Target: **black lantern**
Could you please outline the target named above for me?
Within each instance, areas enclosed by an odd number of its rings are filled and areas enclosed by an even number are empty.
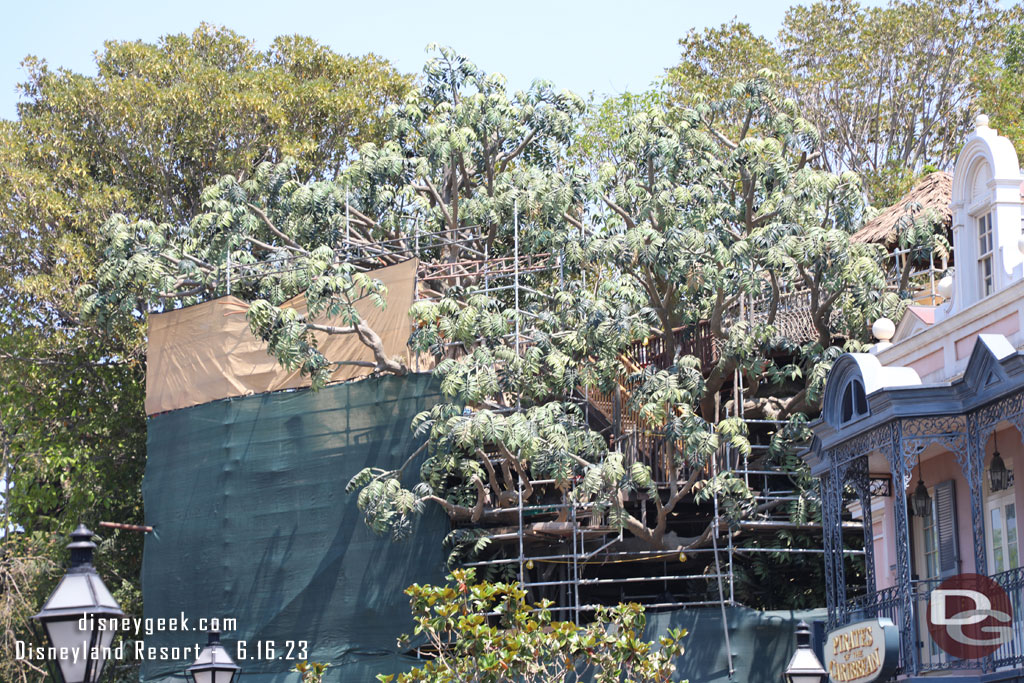
[[[999,452],[995,450],[992,460],[989,472],[991,488],[993,492],[1005,490],[1009,487],[1010,472],[1006,467],[1004,462]]]
[[[932,516],[932,500],[923,481],[923,477],[921,471],[920,454],[918,454],[918,461],[919,481],[915,490],[910,499],[911,515],[924,518]]]
[[[41,623],[52,646],[60,653],[62,649],[69,654],[59,658],[57,662],[64,683],[96,683],[100,678],[110,650],[118,619],[124,616],[118,604],[104,584],[92,564],[92,555],[96,545],[91,541],[93,533],[82,524],[71,534],[72,542],[67,546],[71,552],[71,567],[50,596],[39,613],[31,617]]]
[[[824,683],[828,678],[828,673],[823,667],[810,645],[810,630],[807,622],[801,621],[796,631],[797,647],[784,672],[784,678],[787,683]]]
[[[232,683],[240,669],[233,661],[224,647],[220,643],[218,631],[209,631],[208,636],[208,644],[200,653],[194,664],[186,670],[186,674],[195,683]]]
[[[994,451],[992,460],[989,471],[991,490],[995,492],[1007,489],[1009,486],[1010,473],[999,453],[995,434],[993,434],[994,446]]]
[[[917,486],[911,497],[911,511],[914,516],[925,518],[930,517],[932,513],[932,500],[923,481],[919,479]]]

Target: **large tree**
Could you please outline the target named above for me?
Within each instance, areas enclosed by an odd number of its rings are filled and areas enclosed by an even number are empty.
[[[28,57],[17,121],[0,121],[0,382],[0,435],[3,458],[5,524],[20,531],[4,535],[3,566],[5,580],[17,574],[23,600],[4,604],[5,614],[22,614],[38,606],[53,577],[41,577],[35,570],[60,564],[61,543],[52,545],[38,536],[70,531],[80,519],[95,529],[100,520],[142,524],[140,485],[145,454],[143,320],[123,319],[118,327],[102,331],[80,318],[75,290],[95,278],[102,259],[98,229],[113,212],[180,224],[198,210],[201,189],[228,172],[245,180],[260,162],[290,156],[303,180],[332,176],[364,142],[384,142],[384,109],[404,96],[411,82],[378,56],[346,57],[301,36],[280,37],[265,51],[229,30],[203,25],[193,33],[167,36],[155,43],[109,42],[97,56],[97,76],[83,76]],[[128,611],[140,611],[138,583],[142,535],[116,531],[104,540],[103,569]],[[0,673],[5,681],[33,675],[27,665],[4,659]],[[27,556],[40,557],[40,562],[25,564]]]
[[[583,183],[582,219],[592,228],[579,237],[572,221],[562,222],[560,243],[571,278],[550,283],[515,309],[507,300],[472,292],[418,305],[415,311],[423,325],[413,340],[418,344],[457,343],[464,353],[437,366],[443,391],[453,399],[421,417],[418,427],[429,434],[430,457],[421,471],[424,485],[407,492],[396,483],[402,473],[368,470],[352,482],[373,529],[401,532],[422,500],[438,501],[457,521],[475,523],[509,521],[519,498],[513,477],[562,481],[583,477],[575,496],[653,548],[691,549],[708,546],[719,521],[711,519],[696,536],[682,537],[669,529],[669,518],[684,501],[703,501],[720,494],[732,519],[767,511],[774,503],[756,504],[743,482],[715,467],[725,442],[746,454],[745,430],[739,416],[795,421],[793,426],[776,430],[771,457],[782,464],[803,435],[800,423],[818,410],[824,375],[844,344],[866,340],[867,323],[898,306],[896,296],[887,296],[876,247],[849,242],[863,217],[859,182],[853,174],[833,175],[809,164],[820,152],[816,130],[763,78],[735,87],[733,97],[670,117],[650,108],[632,115],[612,150],[618,161],[601,166],[594,181]],[[618,392],[635,430],[661,436],[664,453],[631,453],[598,437],[583,417],[577,392],[580,387],[597,393]],[[638,374],[628,346],[639,339],[660,344],[659,361]],[[693,339],[705,320],[718,357],[694,358]],[[743,412],[721,403],[721,392],[738,374],[743,381]],[[805,317],[795,324],[780,311],[800,300]],[[791,507],[806,519],[811,490]],[[637,495],[653,502],[653,516],[636,505]],[[545,495],[529,486],[522,491],[524,498]],[[650,466],[663,458],[664,470],[652,473]],[[558,233],[557,222],[540,230]]]
[[[996,58],[1008,41],[1007,28],[1021,21],[1020,4],[1004,8],[992,0],[893,0],[885,7],[866,7],[852,0],[821,0],[812,4],[791,6],[775,41],[752,33],[747,25],[735,22],[700,32],[692,32],[680,41],[682,49],[680,63],[668,70],[666,81],[673,100],[689,106],[700,93],[713,99],[723,94],[714,74],[734,74],[741,79],[753,77],[762,68],[778,73],[781,90],[799,102],[803,115],[822,132],[821,166],[834,172],[853,170],[860,174],[872,203],[882,207],[897,201],[923,169],[950,167],[977,114],[982,92],[993,92],[993,79],[1001,72]]]
[[[542,83],[509,97],[502,82],[445,49],[425,67],[425,83],[392,112],[393,144],[366,146],[335,182],[301,182],[288,165],[264,164],[249,180],[226,177],[203,194],[203,209],[187,227],[114,217],[104,227],[104,248],[109,260],[94,289],[86,290],[85,313],[108,326],[140,315],[145,309],[217,296],[224,288],[223,270],[229,258],[251,270],[251,283],[237,282],[235,293],[251,301],[250,327],[282,362],[324,381],[329,364],[311,340],[314,333],[370,335],[350,305],[354,297],[380,295],[379,285],[353,268],[350,242],[390,241],[395,259],[414,250],[442,272],[412,311],[419,323],[410,343],[416,350],[436,354],[444,401],[417,418],[414,429],[427,436],[427,457],[415,486],[406,471],[365,470],[350,483],[372,529],[401,538],[424,505],[439,504],[459,525],[453,541],[486,548],[488,528],[513,521],[518,501],[570,500],[596,522],[622,527],[649,548],[683,550],[708,546],[722,529],[704,507],[696,534],[682,536],[669,519],[685,503],[699,506],[718,496],[725,517],[734,521],[766,512],[740,478],[721,470],[723,445],[749,452],[740,412],[720,402],[720,390],[740,372],[747,414],[796,419],[793,427],[778,430],[772,457],[790,458],[804,416],[815,411],[824,375],[843,342],[865,338],[867,322],[897,302],[882,297],[884,286],[875,248],[848,241],[862,216],[859,182],[853,174],[834,175],[813,166],[821,148],[816,131],[765,77],[734,86],[729,98],[669,115],[652,106],[636,106],[619,136],[603,149],[618,162],[576,171],[570,151],[581,110],[579,99]],[[632,418],[619,427],[656,438],[662,451],[636,450],[600,431],[588,414],[598,410],[584,398],[615,392]],[[509,261],[500,282],[466,266],[470,261],[515,255],[550,267],[530,269],[509,289]],[[314,310],[342,317],[345,325],[330,325],[280,309],[281,301],[304,287]],[[808,299],[807,329],[783,329],[778,310],[787,295]],[[685,338],[706,320],[718,356],[695,358]],[[654,338],[662,347],[659,362],[638,373],[631,346]],[[807,490],[795,505],[806,520],[815,495]],[[440,231],[458,238],[447,242],[415,239]],[[376,371],[406,371],[378,357]]]

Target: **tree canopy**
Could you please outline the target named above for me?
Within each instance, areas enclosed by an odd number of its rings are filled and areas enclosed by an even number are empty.
[[[384,108],[405,96],[411,81],[378,56],[347,57],[302,36],[281,36],[265,51],[230,30],[203,25],[191,34],[167,35],[156,43],[108,42],[97,56],[97,75],[89,78],[28,57],[17,121],[0,121],[0,287],[0,434],[3,450],[4,516],[7,527],[24,531],[4,536],[4,571],[17,569],[14,557],[38,557],[33,571],[52,564],[61,546],[28,540],[34,535],[69,531],[81,520],[95,529],[99,520],[142,524],[143,516],[140,487],[145,456],[144,387],[144,319],[126,319],[102,332],[80,316],[77,288],[94,280],[103,261],[99,227],[114,213],[161,222],[183,222],[199,209],[202,189],[228,172],[242,183],[262,161],[292,158],[294,171],[305,180],[334,175],[363,143],[384,141]],[[130,532],[116,532],[107,537],[110,564],[104,567],[127,610],[138,610],[142,538]],[[22,580],[21,616],[41,601],[49,579]],[[0,677],[9,681],[31,675],[25,665],[13,663]]]
[[[769,72],[733,87],[726,98],[677,112],[638,106],[605,150],[617,163],[574,164],[573,147],[583,109],[580,99],[538,81],[530,91],[509,95],[502,80],[444,48],[428,62],[423,83],[390,111],[391,143],[366,145],[336,179],[303,182],[291,162],[264,163],[246,180],[227,175],[204,192],[202,210],[186,225],[110,218],[101,233],[106,261],[95,284],[81,290],[85,318],[110,328],[157,308],[219,296],[225,289],[228,259],[249,269],[233,292],[250,301],[249,327],[282,363],[312,376],[317,387],[335,359],[324,358],[311,334],[354,334],[373,349],[375,333],[355,313],[353,299],[381,294],[380,285],[353,267],[350,244],[387,240],[400,258],[419,234],[451,233],[459,238],[423,246],[420,257],[451,269],[432,282],[412,311],[418,323],[409,343],[416,351],[434,353],[445,401],[419,416],[412,427],[427,437],[427,457],[413,486],[404,471],[363,470],[350,484],[372,529],[401,538],[425,504],[438,504],[464,527],[452,534],[456,557],[469,540],[475,553],[487,549],[486,526],[506,522],[520,499],[542,501],[564,495],[607,524],[624,528],[650,548],[684,550],[708,546],[721,523],[716,516],[690,537],[670,528],[669,517],[685,501],[699,506],[718,496],[732,521],[762,515],[779,504],[759,502],[743,480],[718,465],[722,446],[750,455],[743,416],[794,422],[774,432],[770,458],[791,464],[803,421],[817,411],[830,359],[866,338],[868,323],[899,306],[898,296],[886,294],[879,247],[849,241],[864,216],[860,182],[853,173],[833,174],[814,163],[822,154],[819,136],[792,100],[779,96]],[[656,453],[610,439],[592,424],[585,395],[620,391],[637,431],[656,436],[662,450]],[[548,257],[550,267],[525,273],[515,289],[462,269],[467,255]],[[663,362],[641,371],[632,363],[631,346],[659,342]],[[806,298],[807,320],[795,326],[780,313],[787,297]],[[738,373],[743,383],[742,407],[721,401],[721,391]],[[279,305],[302,289],[311,303],[308,318]],[[802,520],[813,514],[816,492],[806,489],[791,507]],[[715,353],[697,353],[688,334],[705,325]],[[402,373],[408,368],[377,354],[376,371]],[[325,325],[320,314],[343,320],[343,325]],[[651,501],[655,514],[647,515],[637,500]],[[534,480],[555,481],[554,486],[533,487]]]
[[[755,35],[747,24],[736,21],[701,32],[692,31],[681,42],[681,62],[667,71],[666,83],[676,101],[691,104],[699,93],[714,99],[722,95],[722,82],[713,75],[733,76],[724,82],[753,77],[762,68],[778,73],[781,91],[798,101],[802,114],[822,133],[822,165],[831,171],[854,170],[862,176],[872,202],[883,207],[896,202],[926,166],[945,170],[951,166],[963,140],[970,131],[980,102],[1005,109],[992,95],[1002,69],[998,58],[1011,40],[1012,27],[1021,25],[1021,5],[1004,8],[992,0],[894,0],[884,7],[868,7],[852,0],[826,0],[791,7],[775,40]]]

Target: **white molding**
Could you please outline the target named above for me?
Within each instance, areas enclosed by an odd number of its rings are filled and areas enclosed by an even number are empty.
[[[910,335],[895,340],[892,346],[879,352],[876,357],[883,366],[908,366],[939,349],[944,350],[945,361],[943,370],[935,376],[931,375],[921,378],[927,382],[944,381],[962,373],[966,366],[969,355],[957,360],[955,345],[957,340],[967,335],[980,332],[987,326],[1000,320],[1016,311],[1024,328],[1024,280],[1018,280],[1002,290],[998,291],[973,305],[929,326],[925,330],[915,332],[918,325],[910,325],[898,331],[897,338],[904,332]],[[1014,348],[1020,348],[1024,342],[1024,334],[1020,331],[1006,336]]]

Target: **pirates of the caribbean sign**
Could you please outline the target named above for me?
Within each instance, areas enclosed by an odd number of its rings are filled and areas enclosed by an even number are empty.
[[[828,633],[824,647],[825,663],[832,683],[868,683],[885,680],[893,673],[898,663],[899,647],[897,630],[891,619],[881,618],[854,623]]]

